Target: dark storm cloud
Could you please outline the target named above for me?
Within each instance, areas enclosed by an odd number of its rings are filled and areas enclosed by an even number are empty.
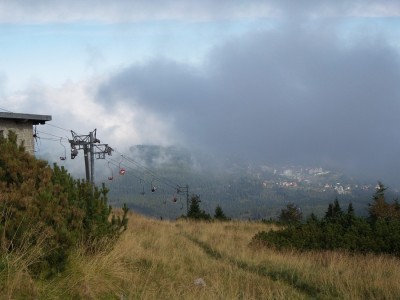
[[[397,133],[400,127],[399,115],[400,67],[398,53],[378,37],[365,38],[343,46],[332,31],[306,30],[295,28],[286,28],[282,30],[260,32],[232,40],[213,50],[204,66],[200,69],[167,60],[156,60],[140,66],[134,65],[117,74],[101,86],[98,94],[100,101],[125,101],[155,113],[163,120],[174,120],[176,136],[190,145],[203,147],[212,152],[229,156],[238,155],[244,158],[273,163],[288,163],[333,166],[364,174],[377,179],[392,178],[400,166],[398,156],[400,145]]]

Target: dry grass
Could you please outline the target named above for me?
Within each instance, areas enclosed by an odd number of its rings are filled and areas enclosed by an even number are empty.
[[[339,252],[315,252],[311,253],[281,252],[250,245],[251,238],[259,231],[265,230],[272,225],[234,221],[222,223],[199,223],[184,221],[162,221],[150,219],[131,213],[129,227],[113,249],[88,257],[82,249],[72,256],[67,271],[60,277],[48,282],[14,276],[16,282],[26,280],[32,283],[25,291],[34,291],[35,298],[44,299],[307,299],[311,298],[326,299],[397,299],[400,294],[400,260],[391,256],[355,255]],[[205,286],[193,284],[197,278],[203,278]],[[10,295],[9,299],[17,298]]]
[[[44,246],[47,236],[46,232],[37,227],[32,226],[30,230],[25,232],[21,241],[21,245],[15,250],[0,252],[0,299],[14,299],[19,298],[24,299],[35,298],[38,293],[37,286],[31,276],[28,268],[41,260],[49,249]],[[30,243],[31,236],[39,236],[35,244]]]
[[[215,223],[204,225],[201,230],[195,226],[187,226],[186,230],[190,236],[194,236],[216,251],[228,262],[242,265],[244,269],[273,278],[286,283],[309,296],[330,299],[334,298],[345,299],[399,299],[400,289],[398,283],[400,279],[400,259],[391,256],[351,254],[337,251],[321,252],[310,252],[302,253],[294,251],[281,252],[255,246],[249,246],[249,242],[256,232],[267,229],[265,225],[254,223],[232,222],[226,225]]]

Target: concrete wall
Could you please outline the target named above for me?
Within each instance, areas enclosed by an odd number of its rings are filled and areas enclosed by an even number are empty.
[[[13,120],[1,119],[0,120],[0,131],[3,131],[3,137],[7,137],[9,129],[10,130],[14,131],[17,135],[18,137],[17,140],[19,146],[23,140],[24,142],[25,148],[27,152],[31,153],[33,156],[34,152],[33,126],[32,122],[17,122]]]

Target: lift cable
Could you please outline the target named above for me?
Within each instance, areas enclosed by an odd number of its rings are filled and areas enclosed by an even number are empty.
[[[127,155],[123,153],[109,147],[110,151],[114,151],[116,153],[120,154],[123,159],[128,162],[134,165],[143,170],[143,172],[153,179],[150,182],[144,178],[145,176],[139,177],[141,176],[134,175],[137,179],[141,180],[146,183],[150,183],[153,187],[153,182],[157,182],[175,190],[177,193],[184,192],[186,187],[180,185],[168,179],[162,178],[155,172]],[[37,131],[43,134],[55,137],[53,138],[46,138],[40,137],[40,139],[57,142],[64,141],[69,142],[71,141],[67,138],[54,134],[43,131]],[[57,125],[49,124],[45,124],[50,126],[64,131],[71,132],[73,131]],[[110,158],[106,160],[115,166],[117,162]],[[136,170],[130,167],[124,163],[123,166],[131,170]],[[99,148],[95,143],[94,145],[97,149],[103,151],[103,150]],[[120,165],[122,163],[117,163]]]
[[[43,134],[55,137],[59,139],[61,139],[67,141],[69,140],[67,139],[69,138],[60,136],[50,133],[39,130],[37,130],[37,132]]]
[[[106,161],[112,165],[119,168],[122,166],[131,171],[134,171],[129,173],[130,175],[143,182],[144,183],[150,183],[143,177],[139,176],[134,173],[136,170],[128,165],[111,158],[105,158]]]
[[[161,179],[155,172],[144,166],[132,158],[116,150],[115,151],[115,152],[121,155],[124,159],[137,166],[141,168],[151,175],[152,176],[158,181],[163,183],[167,186],[171,187],[175,189],[181,187],[180,185],[175,183],[170,180],[166,179]]]

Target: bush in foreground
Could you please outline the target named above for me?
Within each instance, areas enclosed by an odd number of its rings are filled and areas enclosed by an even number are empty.
[[[47,162],[40,160],[25,152],[23,145],[17,145],[17,135],[10,131],[8,138],[0,137],[0,198],[0,260],[0,273],[4,257],[23,251],[30,245],[41,245],[42,254],[29,263],[29,271],[34,274],[48,276],[63,270],[69,254],[78,242],[84,241],[89,245],[105,237],[116,238],[126,227],[127,221],[126,217],[127,207],[122,217],[110,219],[111,209],[107,203],[107,190],[104,186],[100,189],[80,180],[75,179],[62,167],[55,165],[53,169],[48,166]],[[27,231],[32,233],[27,235]]]

